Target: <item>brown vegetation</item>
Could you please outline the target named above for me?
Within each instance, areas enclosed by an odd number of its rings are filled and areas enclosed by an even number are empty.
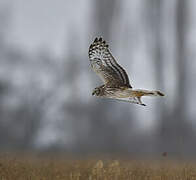
[[[192,180],[196,179],[196,168],[193,164],[183,163],[177,163],[166,161],[156,162],[128,160],[108,160],[106,159],[100,160],[89,158],[91,159],[82,159],[78,160],[74,159],[71,160],[64,157],[62,158],[56,158],[52,157],[48,158],[40,157],[19,157],[16,158],[7,156],[3,156],[0,160],[0,180],[18,180],[16,179],[24,180],[53,180],[57,179],[68,180],[169,180]]]

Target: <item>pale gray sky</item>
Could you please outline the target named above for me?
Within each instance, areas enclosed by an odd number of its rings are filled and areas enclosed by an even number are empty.
[[[91,5],[88,0],[75,0],[71,1],[59,0],[56,1],[52,0],[16,0],[11,2],[13,10],[13,17],[11,31],[10,41],[16,44],[24,47],[31,51],[41,47],[50,48],[51,50],[55,50],[55,53],[62,53],[62,47],[66,45],[67,34],[71,31],[73,31],[76,25],[81,24],[80,35],[82,38],[85,34],[86,30],[84,24],[88,24],[89,20],[89,10],[88,6]]]

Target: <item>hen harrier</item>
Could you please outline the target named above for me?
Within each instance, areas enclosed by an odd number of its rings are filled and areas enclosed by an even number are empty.
[[[153,91],[137,89],[133,90],[131,85],[130,85],[128,76],[125,71],[116,61],[112,55],[108,48],[108,44],[100,38],[96,38],[92,44],[90,45],[89,52],[89,57],[92,69],[93,69],[102,80],[104,83],[104,85],[97,87],[93,90],[92,95],[100,97],[116,99],[121,101],[125,101],[145,106],[146,105],[142,103],[141,98],[143,96],[164,96],[164,94],[159,91]]]

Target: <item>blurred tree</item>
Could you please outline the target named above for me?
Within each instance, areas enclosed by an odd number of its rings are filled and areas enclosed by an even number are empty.
[[[1,26],[0,31],[0,51],[2,51],[2,49],[5,45],[7,39],[6,39],[8,36],[10,28],[12,15],[12,10],[11,5],[8,1],[8,3],[4,3],[4,4],[0,6],[0,28]]]
[[[157,88],[163,90],[164,88],[164,82],[163,71],[164,67],[163,58],[163,52],[162,41],[163,39],[162,34],[163,18],[162,14],[163,8],[163,2],[160,0],[150,0],[143,5],[145,5],[146,13],[146,28],[149,29],[150,34],[152,38],[152,55],[153,67],[155,71],[155,75],[154,77]],[[163,103],[157,101],[156,106],[156,117],[160,123],[160,128],[158,128],[158,135],[155,139],[156,142],[153,142],[155,146],[158,146],[158,149],[162,150],[165,146],[166,147],[164,143],[166,139],[165,138],[165,129],[167,125],[167,121],[165,117],[166,108]]]
[[[187,88],[186,84],[187,74],[188,67],[187,69],[186,54],[186,36],[187,30],[188,8],[188,1],[178,0],[175,5],[176,5],[175,9],[176,13],[175,19],[176,25],[175,30],[176,28],[176,53],[175,51],[176,59],[176,77],[175,100],[175,106],[173,110],[168,113],[170,111],[164,106],[161,107],[162,111],[161,110],[160,129],[160,138],[159,143],[160,151],[168,151],[179,157],[186,153],[187,149],[189,149],[190,135],[194,135],[193,131],[191,131],[191,127],[187,119],[186,111],[187,103],[186,98],[187,100]],[[160,65],[155,67],[158,69],[157,73],[160,74],[161,70],[159,67],[161,67],[161,63]],[[159,79],[161,83],[164,80]]]
[[[96,0],[94,4],[94,13],[93,17],[94,21],[94,28],[97,35],[104,37],[104,39],[108,40],[110,39],[111,29],[113,21],[114,13],[118,13],[116,14],[120,13],[113,10],[115,10],[117,5],[119,5],[119,3],[115,0],[106,0],[108,1],[102,0]]]
[[[177,47],[176,51],[176,59],[177,79],[177,86],[175,92],[176,92],[175,95],[176,105],[175,114],[177,113],[180,119],[180,121],[184,121],[185,120],[186,112],[186,95],[187,97],[186,90],[186,81],[187,71],[186,52],[186,37],[187,27],[188,13],[188,9],[187,11],[188,6],[187,2],[182,0],[178,0],[177,2],[176,19],[176,36],[177,34],[176,43]]]
[[[187,25],[189,17],[189,1],[179,0],[177,1],[176,18],[176,61],[177,85],[175,91],[175,101],[176,105],[172,115],[173,127],[177,130],[173,132],[174,134],[174,138],[175,140],[174,145],[176,145],[177,153],[181,156],[191,149],[193,153],[193,148],[192,143],[194,142],[190,142],[190,136],[193,136],[194,134],[192,130],[192,126],[188,120],[187,115],[187,101],[188,97],[187,88],[187,75],[188,71],[187,60],[187,45],[186,47],[187,37],[188,27]]]
[[[187,139],[191,133],[189,133],[191,128],[187,121],[186,110],[187,105],[186,98],[187,100],[186,85],[187,74],[186,49],[186,43],[187,21],[188,16],[187,3],[189,3],[182,0],[177,0],[175,6],[176,14],[175,18],[176,25],[175,29],[176,29],[176,74],[177,85],[175,91],[175,106],[174,111],[170,114],[168,113],[169,111],[165,105],[160,103],[160,102],[156,105],[158,117],[160,124],[158,131],[157,142],[159,149],[160,153],[164,151],[174,152],[173,153],[178,156],[182,155],[186,150],[188,139]],[[158,88],[164,89],[164,84],[163,69],[165,64],[163,62],[163,45],[164,34],[161,32],[164,30],[163,23],[163,18],[167,17],[167,11],[163,5],[165,3],[160,0],[153,0],[146,2],[145,6],[147,11],[147,27],[150,26],[151,31],[153,35],[152,36],[154,40],[153,43],[154,57],[155,79]],[[161,13],[164,12],[164,14]]]

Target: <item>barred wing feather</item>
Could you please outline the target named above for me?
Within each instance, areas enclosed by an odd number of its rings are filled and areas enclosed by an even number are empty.
[[[102,38],[96,38],[92,44],[90,45],[89,52],[89,57],[91,65],[91,66],[93,69],[98,75],[102,80],[107,87],[115,87],[126,86],[130,88],[131,88],[128,77],[125,71],[116,61],[110,52],[108,48],[108,46],[105,41],[102,40]]]

